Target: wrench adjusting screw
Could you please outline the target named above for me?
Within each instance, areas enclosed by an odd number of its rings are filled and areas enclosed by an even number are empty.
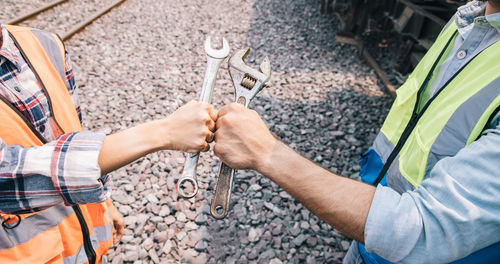
[[[247,73],[246,73],[243,78],[241,82],[241,86],[242,86],[250,90],[253,89],[253,88],[257,82],[257,79],[249,74]]]

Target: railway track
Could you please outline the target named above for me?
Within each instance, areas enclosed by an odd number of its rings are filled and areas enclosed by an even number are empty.
[[[443,27],[455,12],[458,7],[466,2],[462,0],[440,0],[436,1],[418,0],[389,0],[377,1],[345,0],[321,0],[321,11],[333,13],[342,21],[342,31],[337,34],[336,41],[357,46],[360,54],[374,70],[384,85],[387,93],[394,97],[396,89],[417,64],[432,44]],[[342,10],[340,13],[333,10]]]
[[[58,33],[63,40],[67,40],[103,15],[124,2],[125,0],[94,1],[94,5],[89,5],[77,0],[57,0],[49,2],[42,2],[42,5],[22,12],[18,15],[4,22],[5,24],[18,25],[23,25],[46,30]]]

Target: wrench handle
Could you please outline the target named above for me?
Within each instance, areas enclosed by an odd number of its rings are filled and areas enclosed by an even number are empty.
[[[212,96],[218,71],[223,60],[224,59],[215,59],[209,56],[207,56],[207,65],[202,86],[202,88],[199,101],[211,104],[212,100]]]
[[[199,159],[199,152],[195,153],[188,153],[184,166],[184,169],[182,175],[184,177],[188,176],[195,177],[196,175],[197,164]]]
[[[235,171],[230,167],[224,163],[221,163],[219,169],[214,198],[212,199],[211,208],[211,214],[214,218],[218,219],[222,219],[228,214],[229,210],[230,201],[233,184],[234,173]],[[236,102],[245,106],[248,107],[250,100],[243,96],[236,96]]]
[[[177,181],[177,190],[180,196],[184,198],[191,198],[195,196],[198,190],[198,185],[197,181],[196,174],[197,165],[199,157],[199,152],[197,153],[188,153],[185,162],[184,167],[181,178]],[[193,189],[191,192],[187,192],[181,188],[185,182],[189,182],[193,185]]]
[[[233,184],[234,170],[224,163],[221,163],[219,170],[218,178],[214,197],[211,204],[211,214],[214,218],[219,219],[223,218],[228,214],[229,210],[229,206]]]

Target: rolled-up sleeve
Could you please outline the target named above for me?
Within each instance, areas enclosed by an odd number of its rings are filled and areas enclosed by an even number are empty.
[[[101,176],[101,171],[97,161],[105,135],[101,133],[85,132],[76,132],[62,135],[55,140],[41,146],[25,148],[18,145],[7,145],[0,138],[0,211],[6,213],[25,213],[38,211],[63,202],[68,205],[101,202],[109,198],[109,191],[106,185],[108,176]]]
[[[431,171],[431,175],[420,184],[418,189],[400,194],[388,187],[378,186],[370,209],[365,228],[365,241],[367,251],[375,253],[393,262],[422,263],[445,263],[465,257],[471,253],[500,241],[500,131],[500,127],[497,120],[496,128],[485,131],[481,138],[460,151],[453,157],[445,158],[439,161]]]

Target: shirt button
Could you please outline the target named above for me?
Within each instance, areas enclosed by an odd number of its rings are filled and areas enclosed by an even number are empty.
[[[459,58],[460,60],[465,58],[467,54],[468,53],[464,50],[460,50],[457,54],[456,56],[458,60]]]
[[[42,134],[45,130],[45,126],[43,125],[42,124],[39,128],[39,129]]]
[[[20,92],[20,88],[17,86],[15,86],[14,89],[18,92]]]

